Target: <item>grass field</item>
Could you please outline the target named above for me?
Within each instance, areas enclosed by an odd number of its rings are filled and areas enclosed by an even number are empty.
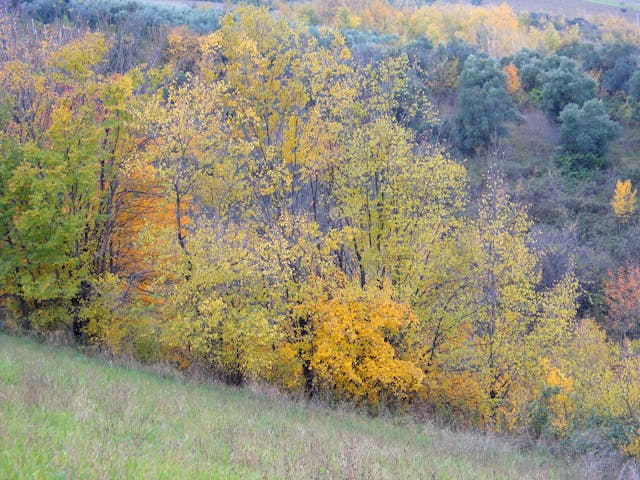
[[[47,347],[28,340],[0,335],[0,479],[133,478],[219,478],[223,479],[274,478],[331,478],[514,479],[588,478],[588,473],[578,463],[572,464],[537,449],[521,449],[504,439],[469,433],[458,433],[405,419],[377,419],[286,399],[255,390],[189,383],[175,375],[116,365],[105,360],[90,358],[68,349]]]
[[[633,0],[620,1],[614,0],[584,0],[590,3],[605,5],[617,8],[624,8],[636,10],[640,10],[640,5],[637,1]]]
[[[523,11],[543,13],[547,13],[553,15],[561,15],[571,19],[580,17],[587,18],[594,16],[598,17],[617,16],[621,16],[632,22],[636,21],[636,11],[640,11],[640,0],[503,0],[485,0],[482,4],[493,4],[507,3],[515,10],[519,12]],[[626,11],[622,11],[622,7],[626,7]]]

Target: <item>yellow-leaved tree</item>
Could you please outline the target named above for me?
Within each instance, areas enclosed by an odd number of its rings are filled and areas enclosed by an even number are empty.
[[[423,373],[416,363],[407,358],[408,345],[404,334],[416,319],[408,305],[394,300],[390,287],[361,289],[359,285],[349,285],[333,292],[332,298],[324,298],[305,306],[306,313],[310,316],[313,332],[308,352],[314,387],[339,399],[364,403],[374,406],[381,403],[401,405],[416,397],[422,390]]]
[[[637,189],[632,189],[631,179],[627,179],[626,181],[617,180],[614,196],[611,202],[616,218],[623,223],[628,223],[637,210]]]
[[[321,184],[338,158],[339,138],[343,130],[342,120],[347,118],[355,92],[352,70],[348,64],[350,53],[341,37],[328,31],[321,31],[321,38],[326,47],[303,26],[289,24],[286,19],[273,16],[264,8],[241,8],[223,18],[221,29],[201,39],[203,58],[200,68],[208,82],[224,81],[226,95],[224,105],[227,113],[226,124],[231,133],[230,142],[251,144],[244,173],[250,181],[246,192],[253,200],[255,220],[271,226],[283,212],[298,214],[311,202],[314,220],[321,221],[326,212],[322,212],[323,196]]]
[[[282,312],[277,308],[270,309],[272,294],[267,277],[258,270],[253,260],[256,255],[244,245],[253,244],[258,240],[252,231],[235,226],[226,226],[218,222],[208,224],[201,220],[199,227],[193,234],[189,243],[189,262],[175,261],[183,255],[176,248],[171,232],[165,240],[165,246],[174,243],[174,249],[167,249],[160,261],[165,267],[165,275],[160,280],[162,287],[162,303],[158,310],[164,320],[161,324],[161,345],[169,358],[184,368],[195,362],[229,382],[236,384],[250,378],[267,378],[273,363],[276,334],[273,326]]]
[[[567,353],[566,349],[576,309],[577,283],[570,273],[553,288],[547,291],[540,289],[539,253],[534,249],[529,232],[531,223],[524,212],[509,199],[499,174],[492,172],[489,177],[489,190],[482,200],[480,213],[475,228],[470,230],[477,240],[469,240],[475,246],[473,272],[473,311],[471,325],[469,369],[474,372],[473,378],[480,386],[479,413],[484,422],[494,428],[510,430],[523,428],[527,421],[527,408],[535,396],[534,392],[543,374],[540,361],[545,358],[555,358]]]

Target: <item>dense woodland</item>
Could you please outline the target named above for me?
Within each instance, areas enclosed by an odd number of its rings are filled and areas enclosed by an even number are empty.
[[[167,362],[182,369],[200,369],[229,383],[267,382],[287,393],[355,404],[370,411],[409,410],[471,427],[557,440],[575,451],[617,450],[640,459],[640,279],[636,185],[640,178],[638,122],[640,118],[640,38],[636,27],[615,19],[561,19],[542,14],[516,14],[507,6],[471,6],[373,0],[335,0],[186,9],[114,0],[12,1],[5,8],[0,24],[0,324],[9,329],[40,333],[67,331],[80,343],[148,362]]]

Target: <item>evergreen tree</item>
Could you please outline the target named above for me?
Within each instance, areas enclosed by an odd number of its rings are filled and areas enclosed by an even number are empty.
[[[494,60],[486,56],[479,56],[471,55],[467,60],[461,73],[456,112],[453,118],[453,137],[458,148],[465,154],[471,154],[479,149],[487,147],[493,142],[506,134],[505,122],[518,118],[517,111],[512,100],[507,91],[506,77]]]

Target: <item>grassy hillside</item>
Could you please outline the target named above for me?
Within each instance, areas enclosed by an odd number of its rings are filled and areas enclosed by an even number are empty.
[[[0,335],[0,478],[226,478],[575,478],[584,474],[561,460],[536,451],[522,451],[504,440],[467,433],[457,433],[407,421],[364,418],[358,415],[285,400],[246,390],[190,384],[176,378],[164,378],[160,374],[120,366],[89,358],[67,349],[54,349],[21,339]]]
[[[509,5],[517,11],[523,11],[545,13],[552,15],[561,15],[571,18],[590,16],[594,15],[599,16],[622,16],[626,18],[630,21],[635,21],[636,18],[635,13],[640,7],[640,3],[636,0],[564,0],[560,1],[554,0],[505,0]],[[504,2],[497,0],[484,1],[483,4],[499,4]]]

